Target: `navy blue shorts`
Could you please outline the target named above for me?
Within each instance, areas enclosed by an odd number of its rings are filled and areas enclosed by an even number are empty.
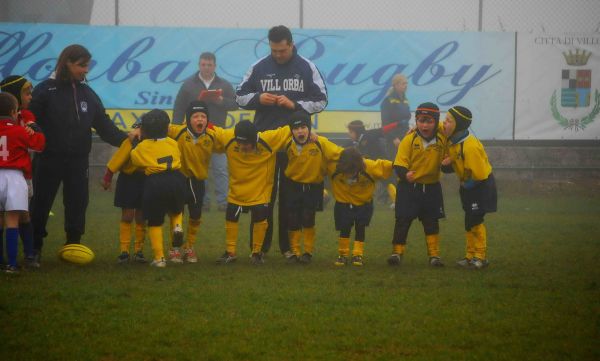
[[[427,185],[416,183],[399,182],[397,186],[395,209],[395,218],[403,218],[412,220],[416,218],[423,219],[439,219],[445,217],[441,183],[427,184]]]
[[[306,209],[322,211],[323,207],[323,197],[324,183],[318,183],[313,184],[303,183],[299,183],[286,178],[286,186],[284,187],[286,200],[286,208],[289,210],[296,210],[300,211]]]
[[[345,203],[335,202],[334,213],[335,226],[337,231],[348,229],[355,225],[361,225],[368,226],[373,215],[373,203],[371,202],[363,205],[357,206]]]
[[[192,219],[199,219],[201,216],[204,196],[205,194],[205,180],[199,180],[190,176],[189,178],[186,178],[185,188],[186,192],[185,198],[185,202],[188,206],[189,214]]]
[[[144,186],[144,182],[146,177],[143,172],[135,172],[132,174],[128,174],[120,172],[117,179],[115,188],[114,205],[116,207],[128,209],[142,209],[142,202]]]
[[[158,226],[164,224],[164,218],[166,214],[175,214],[183,212],[185,201],[185,177],[180,171],[168,171],[147,176],[144,186],[143,201],[142,211],[149,226]]]
[[[480,215],[488,213],[496,212],[497,208],[497,193],[494,175],[490,174],[487,179],[478,184],[474,188],[466,189],[460,186],[460,194],[462,206],[465,213],[473,215]]]

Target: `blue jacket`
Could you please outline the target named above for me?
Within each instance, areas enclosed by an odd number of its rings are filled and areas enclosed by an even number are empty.
[[[250,67],[236,91],[236,100],[240,107],[256,111],[254,122],[259,131],[276,128],[288,124],[289,116],[296,110],[302,108],[310,114],[321,112],[327,106],[327,91],[324,80],[316,66],[309,60],[297,54],[296,48],[294,46],[292,58],[286,64],[279,64],[269,55],[259,60]],[[286,96],[295,103],[296,108],[292,110],[277,106],[265,106],[260,104],[259,99],[260,94],[264,92]]]
[[[119,146],[126,137],[125,133],[118,129],[106,114],[104,106],[95,92],[84,82],[65,82],[50,78],[40,83],[34,88],[30,109],[35,115],[37,124],[41,127],[46,137],[46,146],[43,153],[52,154],[75,155],[87,155],[91,152],[92,127],[101,138],[113,146]]]

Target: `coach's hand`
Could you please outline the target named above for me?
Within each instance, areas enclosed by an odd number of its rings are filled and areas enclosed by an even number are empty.
[[[279,95],[277,98],[277,105],[281,107],[287,108],[291,110],[294,110],[295,108],[295,103],[287,97],[284,95]]]
[[[260,104],[270,106],[276,105],[278,100],[278,96],[275,95],[270,93],[264,93],[260,94],[259,99]]]

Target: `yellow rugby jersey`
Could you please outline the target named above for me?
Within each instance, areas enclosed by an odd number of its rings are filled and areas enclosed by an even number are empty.
[[[331,164],[329,170],[334,172],[331,177],[332,192],[335,199],[338,202],[351,204],[357,206],[366,204],[372,200],[377,180],[385,179],[391,176],[392,172],[392,161],[380,159],[376,160],[364,159],[365,165],[365,171],[359,173],[357,178],[350,178],[340,173],[335,173],[335,163]]]
[[[243,206],[249,206],[269,203],[273,184],[275,164],[275,154],[280,149],[290,140],[291,134],[289,127],[287,126],[258,133],[258,139],[255,152],[244,153],[239,150],[239,146],[235,140],[234,129],[226,129],[215,127],[215,141],[217,145],[217,151],[224,151],[226,155],[229,173],[229,181],[228,202]]]
[[[398,149],[394,164],[405,168],[409,171],[415,171],[415,182],[423,184],[432,184],[439,181],[441,173],[441,162],[445,154],[446,138],[438,132],[432,142],[428,143],[420,136],[416,132],[406,135],[402,140]],[[406,179],[401,180],[406,182]]]
[[[210,162],[210,158],[215,147],[214,136],[215,131],[211,129],[207,129],[205,133],[196,138],[187,128],[187,125],[169,125],[168,137],[177,141],[181,155],[181,172],[187,177],[193,177],[199,180],[205,180],[208,176],[208,170]]]
[[[140,169],[143,169],[145,174],[149,175],[166,171],[181,169],[181,155],[176,141],[170,138],[162,138],[160,139],[146,139],[139,143],[131,152],[131,158],[133,165]]]
[[[452,144],[448,147],[448,152],[452,162],[452,167],[462,183],[471,179],[475,181],[481,181],[487,179],[492,171],[492,168],[482,144],[477,138],[469,134],[464,140],[458,143]]]
[[[117,150],[113,155],[107,164],[107,168],[113,173],[120,172],[131,175],[138,169],[134,166],[131,161],[130,154],[133,146],[129,138],[126,138]]]
[[[285,175],[293,181],[301,183],[318,183],[322,182],[327,171],[327,163],[330,161],[337,161],[341,152],[343,149],[324,137],[318,136],[317,142],[310,142],[299,148],[292,138],[286,145],[286,152],[288,159],[288,165],[285,171]]]

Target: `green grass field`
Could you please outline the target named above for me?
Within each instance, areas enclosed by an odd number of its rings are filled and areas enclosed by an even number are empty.
[[[248,215],[242,217],[237,263],[220,267],[213,262],[224,250],[224,215],[215,211],[205,213],[198,243],[199,263],[156,269],[140,264],[117,265],[119,211],[112,206],[112,194],[93,188],[84,242],[96,252],[95,262],[82,268],[60,262],[55,254],[63,242],[61,199],[56,200],[41,270],[0,276],[0,360],[446,360],[600,360],[600,220],[600,196],[589,189],[577,192],[516,192],[500,189],[499,212],[486,218],[490,267],[480,272],[455,268],[454,261],[464,256],[463,219],[455,189],[445,189],[447,219],[441,222],[442,256],[448,266],[441,269],[429,269],[421,224],[413,223],[403,266],[393,269],[386,264],[393,226],[393,212],[380,206],[367,233],[364,268],[332,266],[337,253],[337,235],[334,230],[331,208],[318,215],[317,252],[311,266],[287,265],[274,246],[263,266],[250,266],[248,256]],[[152,256],[148,245],[145,254]]]

